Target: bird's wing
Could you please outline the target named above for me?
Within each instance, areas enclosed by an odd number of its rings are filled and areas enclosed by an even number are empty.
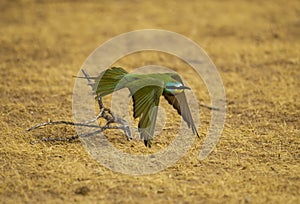
[[[93,92],[99,97],[103,97],[114,92],[115,91],[119,90],[125,87],[125,85],[122,80],[128,73],[123,68],[117,67],[113,67],[111,68],[106,70],[101,73],[100,74],[98,77],[93,77],[93,78],[95,81],[95,83],[93,87]]]
[[[145,86],[132,93],[134,112],[134,118],[140,117],[139,123],[138,125],[141,139],[143,139],[144,143],[147,147],[151,147],[151,141],[153,137],[157,115],[158,107],[159,103],[159,99],[162,94],[163,90],[163,86],[150,85],[149,86]]]
[[[186,122],[189,128],[191,127],[194,134],[196,134],[199,138],[199,135],[190,111],[185,94],[184,92],[174,95],[167,93],[164,92],[163,94],[165,99],[173,106]],[[182,80],[181,80],[180,76],[174,73],[170,73],[170,76],[176,80],[181,82],[183,84]]]

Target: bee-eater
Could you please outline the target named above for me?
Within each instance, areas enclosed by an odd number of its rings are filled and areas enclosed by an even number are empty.
[[[133,115],[135,119],[139,118],[138,130],[140,134],[141,139],[143,139],[146,147],[151,147],[152,140],[154,133],[155,126],[160,97],[163,95],[166,100],[173,106],[186,122],[189,128],[191,127],[194,134],[199,136],[188,106],[184,90],[190,88],[184,85],[179,75],[175,73],[138,74],[131,74],[119,67],[113,67],[104,71],[97,77],[89,77],[95,80],[93,90],[97,97],[103,97],[123,88],[128,88],[131,94],[133,101]]]

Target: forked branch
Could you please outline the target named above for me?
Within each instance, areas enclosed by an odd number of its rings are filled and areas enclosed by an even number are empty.
[[[40,142],[47,141],[45,142],[52,141],[65,141],[69,142],[77,139],[80,137],[86,137],[94,135],[98,133],[102,132],[107,129],[119,129],[123,130],[128,140],[132,139],[132,136],[129,125],[128,125],[127,121],[119,117],[115,116],[113,112],[108,108],[104,107],[102,100],[103,99],[99,97],[95,99],[97,100],[100,111],[98,115],[93,119],[85,122],[83,123],[76,123],[69,121],[51,121],[38,124],[28,129],[27,130],[27,131],[31,131],[45,126],[52,125],[57,125],[61,124],[75,126],[82,126],[94,128],[98,128],[98,130],[91,132],[79,135],[69,136],[71,137],[45,138],[45,137],[37,140],[31,141],[31,145]],[[101,118],[102,118],[106,120],[106,124],[104,126],[100,126],[92,124],[90,123],[96,122],[96,121]],[[83,73],[88,82],[88,85],[92,87],[93,89],[93,83],[85,70],[82,70]],[[116,125],[114,126],[111,124],[116,123],[121,125]]]

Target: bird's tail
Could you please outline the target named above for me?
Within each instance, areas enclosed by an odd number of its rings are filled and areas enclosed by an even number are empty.
[[[124,83],[122,83],[120,82],[126,74],[128,74],[129,73],[122,68],[118,67],[113,67],[110,69],[108,69],[104,71],[97,77],[92,77],[90,78],[95,80],[95,82],[93,87],[93,91],[97,96],[98,97],[102,97],[112,93],[117,90],[124,88]]]

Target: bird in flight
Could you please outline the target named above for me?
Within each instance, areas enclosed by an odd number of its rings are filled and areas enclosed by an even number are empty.
[[[131,74],[119,67],[113,67],[104,71],[97,77],[90,77],[90,79],[94,79],[95,83],[94,82],[93,90],[97,97],[103,97],[124,88],[128,88],[133,101],[133,115],[135,119],[139,117],[138,129],[141,139],[143,139],[146,147],[151,147],[156,122],[157,114],[160,98],[162,96],[173,106],[186,122],[189,128],[192,128],[193,134],[195,134],[199,137],[198,133],[191,114],[184,91],[185,90],[190,90],[190,88],[184,85],[179,75],[175,73],[138,74]]]

